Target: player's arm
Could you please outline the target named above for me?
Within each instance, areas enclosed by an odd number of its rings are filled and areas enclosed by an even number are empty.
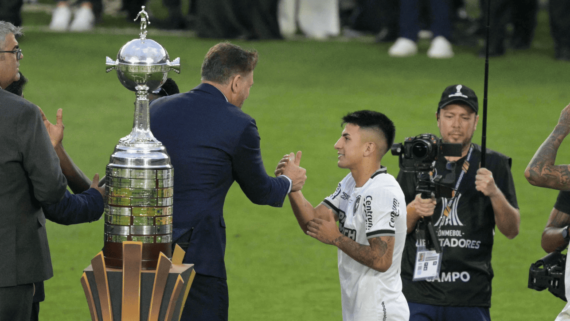
[[[550,216],[542,234],[541,243],[542,248],[548,253],[554,252],[556,250],[562,250],[568,245],[568,241],[564,239],[563,234],[563,230],[567,228],[568,225],[570,225],[570,215],[555,208],[553,208],[551,212]]]
[[[308,223],[313,220],[317,218],[325,220],[330,220],[334,223],[338,218],[331,209],[327,207],[322,203],[317,206],[318,207],[313,207],[310,202],[305,199],[301,191],[291,192],[289,196],[290,203],[296,218],[300,226],[304,233],[307,233],[308,227]]]
[[[407,232],[408,234],[414,231],[418,220],[423,217],[430,216],[434,215],[434,210],[437,202],[436,202],[435,198],[425,199],[421,199],[421,194],[417,194],[415,199],[407,205]]]
[[[41,116],[52,144],[60,161],[60,165],[62,172],[66,178],[68,185],[75,194],[81,193],[89,189],[92,182],[79,168],[72,160],[65,150],[62,143],[64,132],[64,125],[62,119],[62,108],[58,109],[56,116],[56,125],[50,123],[40,107]]]
[[[391,267],[395,238],[392,236],[385,236],[373,237],[368,239],[370,245],[366,245],[360,244],[345,236],[340,233],[335,222],[331,220],[325,220],[317,218],[308,223],[308,229],[307,234],[326,244],[334,245],[358,262],[364,265],[380,272],[385,272]]]
[[[540,147],[532,158],[525,171],[525,177],[532,185],[560,190],[570,190],[570,165],[554,165],[558,149],[565,138],[570,132],[570,104],[562,110],[558,123],[553,131]]]

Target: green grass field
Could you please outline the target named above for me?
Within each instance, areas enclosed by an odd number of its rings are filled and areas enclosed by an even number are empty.
[[[271,173],[284,153],[303,150],[302,164],[307,170],[308,179],[303,194],[315,205],[332,192],[347,172],[336,167],[336,152],[333,147],[341,132],[340,118],[351,110],[370,109],[386,113],[397,125],[396,141],[425,132],[438,133],[434,116],[441,92],[447,85],[461,83],[474,89],[483,102],[484,59],[476,58],[474,48],[455,48],[456,57],[449,60],[430,60],[425,55],[428,43],[421,43],[419,56],[406,59],[394,59],[387,56],[388,45],[378,45],[368,41],[337,41],[321,42],[297,40],[236,43],[259,51],[260,60],[255,73],[255,84],[243,110],[256,119],[262,139],[262,152],[267,171]],[[513,157],[513,172],[521,213],[520,234],[512,241],[497,233],[492,264],[495,272],[491,313],[493,320],[553,320],[565,303],[550,294],[527,289],[528,267],[545,254],[540,246],[540,236],[558,192],[529,186],[522,174],[535,151],[556,124],[560,111],[570,100],[568,75],[570,64],[553,60],[552,40],[548,34],[547,18],[542,14],[533,49],[523,52],[509,52],[505,58],[491,59],[489,98],[488,147]],[[254,206],[235,184],[226,198],[227,248],[226,261],[230,294],[230,320],[341,320],[340,290],[336,265],[336,249],[304,235],[298,227],[288,203],[282,208]],[[114,147],[131,129],[135,96],[120,85],[114,72],[105,74],[105,56],[114,57],[123,44],[137,36],[136,32],[115,35],[104,31],[85,34],[58,34],[31,28],[20,42],[25,56],[20,69],[31,80],[25,91],[26,98],[41,107],[53,122],[57,108],[63,108],[66,128],[64,144],[68,152],[87,175],[103,174]],[[103,246],[103,221],[67,227],[49,223],[48,228],[55,277],[46,282],[46,300],[41,306],[41,320],[89,320],[89,312],[79,280],[83,270]],[[164,45],[172,58],[182,57],[182,74],[171,74],[183,92],[188,91],[200,83],[200,66],[206,51],[218,41],[158,33],[150,27],[149,37]],[[397,158],[387,155],[382,162],[394,176],[398,173]],[[570,163],[570,152],[566,143],[558,155],[559,163]],[[480,143],[480,125],[474,139]]]

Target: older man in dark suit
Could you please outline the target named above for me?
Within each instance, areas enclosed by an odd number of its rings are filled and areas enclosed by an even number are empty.
[[[253,84],[253,73],[258,57],[257,52],[245,50],[229,43],[220,43],[209,49],[202,66],[202,84],[189,92],[159,99],[154,102],[150,112],[152,133],[166,146],[175,169],[174,192],[174,222],[173,240],[187,249],[184,262],[195,264],[196,275],[181,320],[228,320],[228,295],[224,257],[226,243],[225,224],[223,217],[223,207],[226,194],[235,180],[250,200],[256,204],[281,207],[288,192],[300,190],[306,179],[305,170],[293,164],[286,169],[281,177],[268,177],[263,164],[260,151],[260,139],[255,120],[240,110]]]
[[[60,163],[43,123],[38,107],[18,96],[3,90],[19,77],[18,66],[23,57],[15,36],[21,34],[21,30],[9,23],[0,21],[0,115],[0,180],[0,217],[2,221],[0,225],[0,320],[29,321],[31,312],[34,282],[41,282],[52,277],[53,273],[45,226],[45,217],[41,206],[56,203],[62,199],[66,190],[67,182],[60,168]]]

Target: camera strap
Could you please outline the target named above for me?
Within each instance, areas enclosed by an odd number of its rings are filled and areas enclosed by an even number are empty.
[[[443,214],[447,217],[451,211],[451,208],[454,203],[456,196],[457,192],[464,177],[464,176],[468,171],[470,166],[470,162],[473,150],[474,148],[472,143],[468,152],[467,157],[463,164],[461,173],[460,174],[459,178],[456,183],[453,193],[453,196],[444,210]]]

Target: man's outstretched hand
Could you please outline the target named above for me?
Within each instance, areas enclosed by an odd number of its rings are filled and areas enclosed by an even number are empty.
[[[300,191],[305,183],[307,178],[306,174],[306,170],[300,166],[302,152],[298,151],[296,155],[292,153],[285,155],[280,161],[275,171],[276,176],[284,175],[290,178],[292,182],[291,192]]]
[[[45,115],[42,109],[38,107],[40,110],[42,117],[42,119],[49,135],[51,143],[54,148],[62,142],[64,133],[64,125],[62,119],[62,108],[58,109],[56,115],[56,123],[55,125],[50,122]]]
[[[99,187],[99,182],[100,178],[98,173],[94,175],[93,180],[90,186],[90,188],[94,188],[99,191],[103,198],[105,197],[105,185],[101,185],[103,186]]]

